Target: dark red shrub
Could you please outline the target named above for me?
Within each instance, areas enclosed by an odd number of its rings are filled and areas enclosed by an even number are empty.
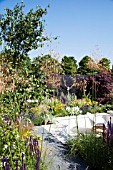
[[[112,89],[113,80],[112,77],[111,72],[101,72],[99,73],[94,76],[89,76],[87,79],[87,81],[86,94],[91,96],[92,100],[96,100],[100,103],[106,103],[107,101],[108,99],[109,101],[109,94],[111,93]],[[111,97],[110,100],[112,100]]]

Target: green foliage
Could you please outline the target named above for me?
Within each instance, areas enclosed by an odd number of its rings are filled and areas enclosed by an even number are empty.
[[[33,107],[29,110],[30,114],[30,117],[34,124],[35,125],[39,126],[40,125],[48,123],[49,119],[48,121],[49,114],[48,111],[49,113],[48,108],[46,104],[41,104],[39,105],[35,105],[35,107]],[[48,114],[48,118],[47,116]]]
[[[6,9],[6,14],[0,16],[0,40],[4,46],[5,43],[4,48],[0,55],[0,68],[2,72],[1,80],[5,85],[3,90],[0,94],[0,156],[0,167],[2,170],[2,161],[5,161],[3,169],[7,169],[9,165],[10,169],[25,169],[22,158],[24,152],[24,162],[27,170],[41,169],[47,169],[42,161],[40,161],[40,152],[38,144],[38,139],[34,136],[29,138],[32,127],[31,129],[32,122],[26,117],[28,116],[29,104],[27,101],[29,99],[38,99],[39,104],[47,94],[45,79],[46,76],[43,72],[40,67],[40,62],[31,61],[27,55],[30,50],[35,49],[43,45],[45,40],[47,40],[47,37],[44,37],[43,33],[44,29],[44,21],[42,18],[47,12],[46,10],[38,6],[36,11],[31,10],[25,15],[23,11],[24,6],[23,3],[21,5],[17,4],[13,10]],[[40,164],[40,168],[36,168],[36,164]],[[16,163],[18,160],[18,168]]]
[[[22,2],[20,5],[18,4],[15,6],[13,10],[5,8],[6,13],[3,15],[1,15],[0,22],[0,41],[3,43],[5,43],[5,47],[4,47],[10,55],[10,58],[12,62],[14,67],[15,67],[15,65],[19,64],[20,61],[25,60],[26,55],[29,51],[33,49],[37,49],[40,46],[42,46],[47,37],[44,37],[43,33],[44,29],[44,21],[42,18],[43,16],[47,14],[47,10],[42,8],[38,6],[37,7],[36,11],[32,11],[34,10],[32,9],[26,14],[24,14],[24,8],[25,6]]]
[[[82,114],[87,114],[87,112],[94,113],[98,113],[96,112],[100,113],[108,111],[106,109],[107,106],[105,105],[99,104],[99,103],[95,101],[90,101],[92,100],[87,97],[86,98],[79,99],[75,99],[70,102],[69,104],[71,107],[75,107],[78,106],[82,111],[81,115]]]
[[[86,135],[80,136],[76,139],[70,139],[68,142],[69,150],[69,154],[74,155],[78,155],[80,156],[84,159],[91,169],[96,170],[100,169],[103,170],[112,170],[113,161],[112,158],[113,152],[113,148],[112,150],[110,149],[109,151],[107,144],[103,142],[103,138],[102,137],[98,137],[94,134],[92,133]]]
[[[50,101],[48,108],[49,106],[49,111],[50,111],[52,115],[57,117],[60,116],[66,116],[67,114],[66,110],[65,109],[65,105],[59,100],[55,98],[52,98],[51,103]]]
[[[29,98],[34,99],[35,99],[39,100],[39,104],[44,98],[44,95],[45,97],[48,93],[47,87],[46,84],[46,73],[43,72],[40,67],[41,67],[41,64],[38,60],[38,62],[34,60],[31,63],[30,67],[29,68],[27,77],[28,79],[27,87],[29,95]]]
[[[63,70],[65,74],[74,75],[77,73],[77,62],[74,57],[69,56],[71,57],[69,57],[65,56],[62,58],[62,64]]]
[[[108,69],[110,69],[110,60],[107,59],[107,58],[103,58],[99,61],[98,65],[99,64],[103,67],[104,67]]]
[[[45,96],[48,94],[48,90],[47,90],[45,81],[46,77],[45,73],[40,69],[40,63],[39,63],[32,61],[32,63],[29,59],[28,61],[26,60],[27,63],[26,64],[21,70],[20,68],[18,74],[14,69],[14,77],[12,73],[11,75],[13,80],[13,83],[14,87],[9,89],[7,87],[8,82],[6,80],[6,88],[4,92],[2,92],[1,97],[3,96],[4,100],[4,104],[9,102],[10,99],[16,106],[16,103],[17,103],[19,107],[21,107],[22,108],[18,111],[22,111],[25,108],[27,103],[26,103],[28,99],[37,99],[39,103],[43,100],[44,96]],[[9,71],[7,74],[7,78],[9,76],[10,79]],[[19,108],[15,106],[14,108]],[[16,102],[14,102],[15,101],[16,99]]]
[[[92,63],[94,62],[92,58],[88,56],[84,56],[86,57],[83,57],[79,63],[78,73],[85,75],[91,74],[94,73],[94,70],[89,67],[89,62],[93,62]]]
[[[22,117],[20,119],[20,115],[16,114],[14,119],[13,117],[12,119],[12,115],[7,113],[8,114],[2,114],[4,113],[0,114],[0,168],[6,169],[7,165],[8,166],[12,169],[16,169],[17,168],[22,169],[25,163],[26,167],[26,169],[31,170],[37,169],[36,168],[36,163],[38,163],[40,167],[40,169],[43,169],[42,165],[40,165],[40,153],[38,143],[35,146],[34,142],[38,142],[39,140],[40,139],[32,134],[32,138],[30,135],[31,135],[30,131],[32,130],[28,127],[28,121],[27,124],[26,124]],[[23,158],[21,157],[24,157],[24,160]],[[23,161],[21,160],[23,159]],[[4,160],[4,164],[3,162]],[[18,162],[18,166],[17,164]]]
[[[38,6],[37,7],[36,11],[31,10],[26,14],[23,13],[25,5],[23,3],[16,5],[13,10],[7,9],[6,10],[6,14],[2,15],[1,14],[0,29],[1,33],[0,34],[0,38],[3,44],[5,42],[4,50],[2,52],[0,56],[0,61],[2,69],[3,77],[6,77],[6,80],[4,80],[6,86],[5,92],[7,89],[7,84],[12,84],[13,88],[9,88],[12,92],[11,96],[16,95],[18,102],[20,101],[22,105],[27,99],[38,99],[39,101],[40,102],[46,93],[45,75],[41,69],[39,68],[41,67],[40,62],[31,61],[27,55],[28,52],[33,49],[37,49],[38,47],[43,45],[45,40],[47,40],[47,37],[44,37],[43,33],[44,29],[44,23],[43,16],[47,14],[47,10],[42,8]]]
[[[100,105],[102,104],[96,105],[98,104],[94,104],[89,106],[85,105],[81,107],[81,108],[83,112],[82,113],[82,114],[86,114],[87,112],[94,113],[103,113],[104,111],[104,114],[107,110],[106,109],[106,105]]]
[[[52,99],[48,98],[48,96],[47,96],[41,101],[42,102],[34,105],[33,104],[31,105],[30,103],[28,111],[28,117],[31,119],[34,124],[34,125],[38,126],[44,124],[49,124],[53,123],[53,117],[54,119],[53,113],[50,106],[51,105]]]
[[[18,167],[20,168],[22,165],[22,154],[23,152],[25,156],[24,161],[25,165],[26,163],[26,168],[29,170],[34,170],[36,167],[36,155],[33,148],[33,150],[30,148],[33,147],[34,149],[33,142],[34,138],[36,138],[31,132],[32,128],[32,124],[30,120],[27,117],[28,109],[29,111],[28,104],[25,100],[24,95],[26,94],[23,94],[23,96],[18,93],[18,91],[13,91],[12,93],[9,91],[6,92],[0,95],[0,106],[1,104],[0,111],[0,165],[3,158],[8,160],[8,163],[11,169],[15,169],[16,165],[16,161],[18,160]],[[40,163],[39,161],[38,164],[40,164],[40,168],[41,170],[45,168],[44,162],[41,161],[39,156]],[[33,136],[32,141],[29,138],[31,134]],[[27,144],[26,142],[27,139]],[[38,149],[39,151],[39,146]]]

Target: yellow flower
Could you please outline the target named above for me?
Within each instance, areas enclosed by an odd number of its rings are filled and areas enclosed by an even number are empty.
[[[97,101],[93,101],[92,104],[97,105],[99,103]]]
[[[27,132],[24,132],[23,136],[26,137],[28,137],[30,133],[28,132],[30,131],[25,131]]]

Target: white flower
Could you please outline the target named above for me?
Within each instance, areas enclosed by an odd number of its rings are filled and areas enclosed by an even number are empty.
[[[82,110],[80,110],[80,115],[82,112]]]
[[[38,103],[38,100],[32,100],[28,99],[27,102],[29,103],[33,103],[34,102]]]
[[[66,109],[69,113],[71,110],[71,108],[70,107],[66,107]]]
[[[8,145],[4,145],[4,149],[7,149],[8,147]]]
[[[19,137],[18,133],[16,136],[17,140]]]
[[[66,110],[72,115],[78,115],[82,113],[82,109],[81,111],[80,109],[77,105],[76,107],[66,107]]]

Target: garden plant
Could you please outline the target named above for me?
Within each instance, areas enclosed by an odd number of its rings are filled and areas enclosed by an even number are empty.
[[[113,110],[113,100],[112,96],[113,84],[113,76],[109,67],[110,61],[103,57],[96,65],[91,57],[85,56],[79,63],[79,67],[73,56],[64,56],[60,62],[55,59],[49,54],[30,59],[28,53],[29,52],[43,46],[45,42],[52,41],[44,34],[45,28],[45,22],[44,17],[47,13],[47,9],[44,9],[37,5],[35,12],[31,9],[27,14],[24,14],[24,6],[23,2],[15,6],[13,10],[5,8],[5,15],[0,15],[0,44],[3,48],[0,54],[0,84],[1,82],[0,91],[0,170],[47,170],[48,168],[42,156],[42,151],[41,138],[33,133],[33,127],[36,126],[45,125],[54,123],[54,117],[71,116],[76,117],[75,123],[77,128],[78,136],[76,139],[71,139],[67,142],[69,149],[69,155],[81,156],[92,170],[112,170],[113,164],[113,129],[110,117],[107,127],[103,123],[103,131],[101,134],[97,134],[93,128],[92,133],[80,134],[79,131],[77,119],[80,114],[84,115],[89,112],[92,114],[97,115],[94,113],[106,112],[109,110]],[[72,83],[71,85],[66,81],[68,76]],[[94,67],[90,67],[92,63]]]

